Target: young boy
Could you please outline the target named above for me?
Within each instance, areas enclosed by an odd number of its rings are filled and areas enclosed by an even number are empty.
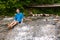
[[[9,30],[10,29],[14,27],[16,24],[21,23],[24,17],[24,16],[20,11],[19,9],[16,9],[17,14],[15,15],[14,20],[14,21],[9,24],[8,25]]]

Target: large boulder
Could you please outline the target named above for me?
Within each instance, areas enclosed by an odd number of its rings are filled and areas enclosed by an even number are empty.
[[[7,35],[5,39],[6,40],[55,40],[56,38],[56,32],[55,28],[56,26],[51,24],[47,24],[45,21],[41,20],[37,20],[37,21],[32,22],[28,24],[22,23],[23,24],[18,24],[18,25],[13,28],[15,29],[10,30]]]

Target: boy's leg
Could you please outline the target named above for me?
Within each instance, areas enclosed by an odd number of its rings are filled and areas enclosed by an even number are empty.
[[[19,23],[15,21],[13,21],[9,26],[8,24],[8,28],[11,28],[17,24]]]
[[[17,22],[15,22],[10,26],[11,28],[17,24],[19,23]]]
[[[8,28],[9,27],[15,22],[13,21],[12,23],[8,24]]]

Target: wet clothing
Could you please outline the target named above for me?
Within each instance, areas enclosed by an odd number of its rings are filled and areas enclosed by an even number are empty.
[[[17,13],[14,18],[14,20],[20,23],[21,23],[21,22],[24,17],[23,13],[19,12],[21,13]]]

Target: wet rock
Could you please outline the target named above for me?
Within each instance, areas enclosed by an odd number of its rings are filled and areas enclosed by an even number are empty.
[[[2,35],[0,34],[2,37],[2,38],[0,36],[0,39],[4,40],[2,39],[6,40],[59,40],[60,35],[59,37],[60,33],[60,30],[59,32],[60,28],[60,23],[58,22],[56,22],[52,19],[56,19],[53,17],[45,17],[41,18],[37,17],[32,17],[33,21],[31,21],[28,23],[22,23],[17,25],[12,29],[6,32],[4,33],[6,34],[2,33]],[[6,24],[7,23],[12,21],[12,19],[10,20],[6,20],[8,21],[4,20],[3,24]],[[46,20],[47,18],[47,22]],[[3,26],[4,29],[4,25]],[[2,26],[2,25],[1,24],[1,26]],[[2,29],[1,28],[1,30],[2,30]],[[4,35],[3,36],[3,34],[4,34]]]
[[[20,24],[10,31],[10,30],[5,40],[28,40],[29,38],[30,40],[35,40],[38,39],[38,40],[55,40],[56,39],[56,36],[55,36],[56,35],[56,31],[55,31],[55,25],[51,25],[51,24],[46,24],[46,22],[44,22],[41,20],[41,21],[37,20],[36,22],[33,22],[34,24],[32,25],[32,24],[26,25],[26,24]],[[33,27],[31,28],[31,26]],[[38,23],[38,24],[37,23]],[[39,23],[40,23],[40,24]],[[39,25],[38,24],[39,24]]]

